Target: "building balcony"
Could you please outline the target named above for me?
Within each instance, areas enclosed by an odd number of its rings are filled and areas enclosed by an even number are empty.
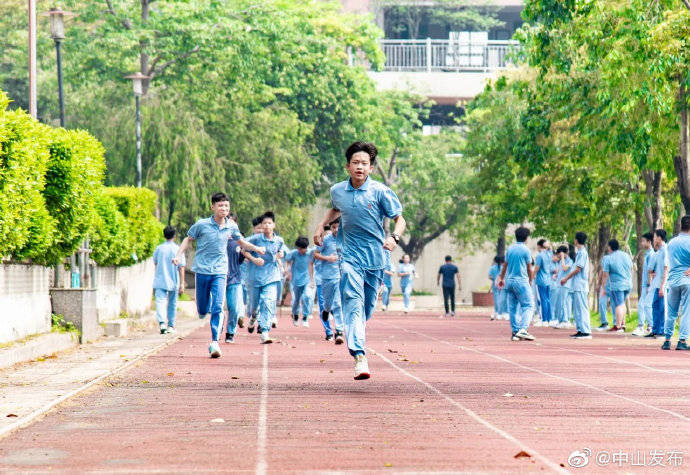
[[[517,52],[519,43],[515,41],[504,41],[488,40],[481,42],[471,42],[429,38],[424,40],[390,39],[381,40],[381,47],[386,57],[384,71],[389,72],[486,72],[492,72],[512,66],[513,53]]]

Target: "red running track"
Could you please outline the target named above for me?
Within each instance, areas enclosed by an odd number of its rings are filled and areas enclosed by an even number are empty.
[[[60,406],[44,419],[0,441],[0,472],[79,472],[136,473],[364,471],[389,472],[626,472],[687,472],[685,456],[690,457],[690,354],[659,350],[660,342],[619,335],[596,335],[592,341],[570,341],[567,330],[535,328],[536,342],[511,342],[507,323],[476,315],[442,320],[433,315],[378,314],[367,326],[371,381],[353,381],[353,363],[345,348],[325,342],[315,320],[309,330],[284,323],[271,334],[281,341],[262,347],[256,334],[241,333],[234,345],[221,344],[225,355],[216,361],[207,357],[208,328],[203,328],[101,386]],[[569,466],[569,455],[586,448],[591,451],[585,468]]]

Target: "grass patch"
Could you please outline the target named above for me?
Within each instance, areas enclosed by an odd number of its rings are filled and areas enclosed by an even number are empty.
[[[52,331],[62,333],[69,332],[80,333],[76,327],[72,322],[65,320],[64,316],[59,314],[51,314],[51,325]]]

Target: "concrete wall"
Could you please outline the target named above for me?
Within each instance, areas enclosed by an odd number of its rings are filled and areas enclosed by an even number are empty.
[[[18,264],[2,264],[0,268],[0,344],[23,338],[29,335],[50,331],[51,326],[51,306],[49,292],[51,273],[49,268],[38,266]]]
[[[96,277],[98,317],[100,322],[116,318],[123,312],[132,315],[140,315],[151,309],[152,293],[152,285],[155,268],[152,258],[128,267],[112,267],[98,268]]]

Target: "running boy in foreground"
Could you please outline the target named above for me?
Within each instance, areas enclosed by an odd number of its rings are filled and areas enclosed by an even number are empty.
[[[395,193],[385,185],[370,178],[377,155],[377,149],[372,143],[356,142],[349,146],[346,152],[347,168],[350,178],[333,186],[330,191],[332,206],[316,229],[313,239],[316,245],[322,246],[325,226],[340,217],[341,221],[338,239],[342,244],[341,281],[340,286],[348,349],[355,360],[355,380],[368,379],[370,374],[365,354],[365,332],[366,322],[372,316],[385,269],[384,249],[392,250],[396,247],[405,228],[405,221],[402,215],[402,206]],[[384,218],[392,219],[395,223],[394,232],[386,239],[383,224]]]

